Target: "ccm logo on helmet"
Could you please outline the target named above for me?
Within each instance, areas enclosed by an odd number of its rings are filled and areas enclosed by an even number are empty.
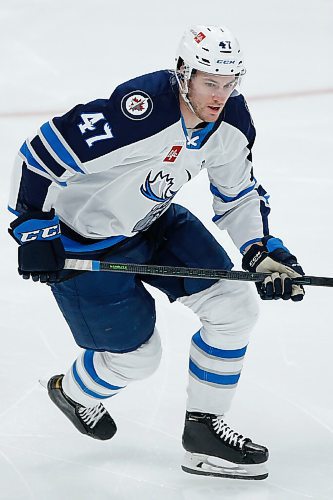
[[[60,234],[60,228],[58,224],[56,225],[47,227],[42,229],[26,232],[20,233],[22,234],[21,241],[23,243],[30,241],[37,240],[41,240],[54,237]]]
[[[217,60],[216,63],[221,64],[234,64],[237,62],[234,60]]]

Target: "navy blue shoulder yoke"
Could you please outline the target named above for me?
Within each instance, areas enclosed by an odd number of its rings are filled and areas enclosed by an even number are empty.
[[[247,138],[251,147],[254,141],[256,133],[252,118],[245,99],[243,95],[239,94],[240,95],[234,96],[229,98],[225,106],[222,116],[222,121],[231,125],[240,130]]]
[[[174,73],[168,70],[162,70],[134,78],[119,85],[108,99],[100,99],[84,104],[79,104],[63,116],[54,118],[53,122],[60,133],[82,162],[94,159],[125,146],[155,135],[175,123],[180,119],[178,88]],[[103,134],[109,134],[109,140],[98,139],[103,137]]]

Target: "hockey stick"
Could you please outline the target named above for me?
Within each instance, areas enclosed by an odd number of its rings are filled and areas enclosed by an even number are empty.
[[[105,271],[129,273],[148,275],[191,278],[210,279],[221,279],[241,281],[262,282],[270,273],[254,273],[243,271],[230,271],[215,269],[209,269],[165,266],[128,263],[122,263],[106,262],[94,260],[66,259],[65,265],[65,269],[81,271]],[[293,284],[319,286],[333,287],[333,278],[312,276],[304,276],[291,279]]]

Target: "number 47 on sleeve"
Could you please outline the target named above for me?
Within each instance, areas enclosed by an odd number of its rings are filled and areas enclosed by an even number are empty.
[[[109,124],[103,114],[99,112],[97,113],[82,113],[81,115],[82,123],[79,123],[78,126],[82,134],[84,134],[88,131],[98,131],[99,127],[100,129],[102,124],[98,123],[102,120],[106,122],[103,127],[104,133],[92,136],[86,139],[85,140],[90,148],[95,142],[107,139],[114,138]]]

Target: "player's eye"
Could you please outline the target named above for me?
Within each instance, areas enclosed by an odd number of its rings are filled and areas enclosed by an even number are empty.
[[[225,89],[229,89],[234,87],[235,86],[237,82],[235,81],[231,82],[230,82],[224,86]]]

